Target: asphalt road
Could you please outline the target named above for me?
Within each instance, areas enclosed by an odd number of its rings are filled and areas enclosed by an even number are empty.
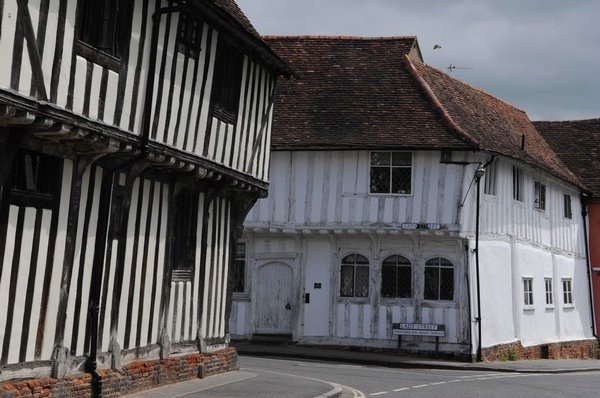
[[[176,393],[172,391],[169,395],[181,398],[260,397],[270,398],[281,397],[285,398],[316,397],[331,391],[336,387],[341,388],[343,398],[365,398],[369,397],[392,398],[412,397],[449,398],[489,397],[494,398],[534,398],[545,397],[554,398],[567,397],[596,398],[600,397],[600,371],[557,374],[533,373],[493,372],[466,370],[397,369],[375,366],[352,365],[335,362],[264,358],[239,355],[241,370],[231,375],[218,376],[206,379],[211,385],[203,385],[202,390],[182,390]],[[138,395],[146,397],[166,396],[158,389],[151,395]]]

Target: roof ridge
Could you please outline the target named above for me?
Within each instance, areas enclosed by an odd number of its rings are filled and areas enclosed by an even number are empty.
[[[333,35],[264,35],[263,39],[267,40],[271,39],[306,40],[356,40],[373,41],[377,40],[381,41],[386,40],[392,41],[399,40],[415,40],[418,38],[415,36],[355,36]]]
[[[551,120],[540,120],[532,121],[532,123],[551,123],[556,124],[565,123],[563,124],[570,123],[593,122],[600,122],[600,118],[589,118],[585,119],[578,119],[558,120],[553,121]]]
[[[412,60],[405,53],[404,58],[405,65],[408,67],[409,72],[415,79],[418,85],[431,102],[435,112],[439,114],[442,120],[447,126],[450,129],[455,131],[466,141],[477,148],[480,148],[480,144],[455,122],[436,96],[435,94],[428,84],[419,73],[412,63]]]
[[[493,99],[513,108],[518,111],[526,115],[527,115],[526,111],[513,104],[490,93],[484,89],[480,87],[476,86],[461,79],[450,76],[446,74],[447,76],[456,81],[467,86],[472,89],[477,91]],[[425,66],[439,73],[445,73],[439,69],[424,63],[421,63]]]

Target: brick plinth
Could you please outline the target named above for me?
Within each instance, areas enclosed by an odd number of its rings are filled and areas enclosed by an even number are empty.
[[[103,398],[114,398],[140,391],[199,377],[204,377],[230,371],[237,369],[237,353],[235,349],[230,347],[213,353],[197,353],[169,359],[152,361],[140,361],[128,364],[120,370],[110,369],[103,369],[98,372],[102,375],[103,386]],[[40,398],[44,397],[87,398],[91,396],[91,376],[87,374],[78,374],[61,379],[50,378],[30,380],[8,381],[0,385],[0,394],[1,398],[24,397]]]
[[[578,341],[562,342],[545,344],[525,347],[519,342],[499,345],[482,349],[482,357],[483,361],[492,361],[507,360],[526,359],[530,360],[537,359],[591,359],[596,357],[596,348],[598,344],[596,340],[580,340]]]

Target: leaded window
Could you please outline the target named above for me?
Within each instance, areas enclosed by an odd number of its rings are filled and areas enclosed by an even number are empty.
[[[412,297],[412,269],[411,262],[403,256],[397,255],[393,255],[384,259],[382,263],[381,284],[381,297],[398,298],[408,298]]]
[[[359,254],[350,254],[342,259],[341,266],[340,289],[340,297],[368,297],[369,293],[369,262],[367,258]]]
[[[370,193],[404,194],[406,195],[411,194],[412,178],[412,152],[393,152],[387,151],[385,152],[371,152],[370,157]]]
[[[12,180],[10,196],[10,202],[15,205],[42,208],[53,208],[58,199],[61,181],[62,164],[63,160],[59,158],[28,150],[18,150],[13,161]]]
[[[497,162],[492,162],[486,167],[484,185],[484,193],[490,195],[496,195],[497,175]]]
[[[513,166],[513,199],[519,201],[523,201],[523,171],[519,167]]]
[[[237,293],[241,293],[245,292],[245,280],[246,258],[246,242],[238,242],[236,246],[236,251],[234,260],[232,274],[233,272],[233,292]]]
[[[196,58],[200,52],[201,48],[202,22],[197,18],[190,14],[184,12],[180,13],[177,42],[177,47],[178,51],[192,58]]]
[[[224,37],[220,36],[216,52],[213,84],[212,91],[212,96],[213,116],[229,124],[234,124],[238,110],[240,95],[243,60],[243,54]]]
[[[119,17],[125,10],[125,4],[124,0],[94,0],[92,1],[80,1],[80,21],[79,40],[84,43],[98,50],[119,58],[121,48],[119,44],[120,33],[118,29],[122,29],[122,24],[119,23]]]
[[[198,193],[190,191],[184,190],[177,196],[175,215],[174,241],[175,245],[174,254],[174,269],[182,272],[177,272],[176,275],[190,277],[194,267],[195,257],[197,230],[198,206],[199,206]]]
[[[535,182],[534,187],[534,208],[537,209],[541,210],[545,210],[546,206],[546,186],[543,184],[539,182]]]
[[[454,265],[450,260],[440,257],[427,260],[425,264],[425,278],[424,299],[429,300],[454,300]]]
[[[572,219],[572,209],[571,196],[567,194],[564,194],[564,217],[570,219]]]

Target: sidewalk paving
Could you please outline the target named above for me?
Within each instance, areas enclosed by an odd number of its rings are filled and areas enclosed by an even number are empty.
[[[289,358],[316,359],[361,364],[403,368],[440,369],[453,370],[470,370],[504,372],[541,373],[563,373],[593,371],[600,371],[600,360],[591,359],[587,360],[571,359],[549,360],[524,360],[500,362],[464,362],[456,360],[440,359],[420,357],[403,354],[396,354],[391,351],[385,352],[376,352],[308,346],[292,344],[258,344],[246,341],[234,341],[230,344],[235,347],[239,354],[253,356],[267,356]]]

